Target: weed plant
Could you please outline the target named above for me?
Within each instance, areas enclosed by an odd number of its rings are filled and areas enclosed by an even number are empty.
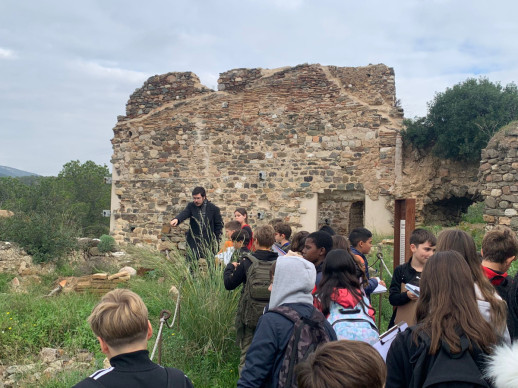
[[[469,206],[467,210],[467,212],[462,215],[462,221],[468,223],[473,224],[480,223],[484,223],[483,215],[485,206],[485,204],[482,200],[481,202],[476,202]]]

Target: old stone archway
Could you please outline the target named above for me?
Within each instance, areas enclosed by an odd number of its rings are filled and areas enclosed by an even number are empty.
[[[364,225],[364,206],[365,192],[360,190],[324,190],[324,193],[318,194],[318,216],[319,224],[327,224],[331,226],[337,234],[347,236],[352,228],[356,227],[360,227]]]
[[[422,212],[423,219],[425,224],[437,224],[445,226],[454,225],[458,224],[461,220],[463,214],[467,212],[468,207],[472,204],[481,200],[482,199],[478,196],[459,197],[453,196],[452,197],[435,201],[424,205]]]

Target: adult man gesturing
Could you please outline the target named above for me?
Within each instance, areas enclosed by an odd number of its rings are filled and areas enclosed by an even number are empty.
[[[169,224],[174,228],[188,218],[190,219],[190,227],[186,234],[186,240],[192,255],[187,254],[187,259],[197,260],[202,257],[205,257],[206,253],[215,254],[219,247],[219,241],[222,235],[223,225],[220,209],[206,198],[206,190],[202,187],[195,187],[192,192],[193,202],[189,203],[184,210],[177,215]]]

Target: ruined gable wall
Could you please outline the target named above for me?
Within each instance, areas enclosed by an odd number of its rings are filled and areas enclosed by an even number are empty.
[[[252,224],[256,223],[259,211],[269,219],[280,216],[294,225],[300,225],[305,212],[304,201],[328,190],[354,194],[362,191],[373,200],[393,194],[396,180],[395,154],[397,132],[401,127],[402,111],[395,108],[395,87],[393,70],[383,65],[349,68],[328,67],[317,65],[302,65],[296,67],[273,70],[253,69],[238,69],[221,74],[217,93],[201,87],[198,82],[171,83],[167,77],[181,77],[176,73],[153,77],[141,89],[136,91],[128,103],[128,115],[120,118],[114,129],[112,233],[119,242],[156,242],[161,234],[161,225],[167,223],[189,202],[191,189],[200,184],[208,190],[208,198],[220,206],[225,221],[231,219],[236,206],[249,208]],[[169,81],[168,97],[152,93],[150,103],[145,93]],[[174,231],[173,242],[183,241],[182,233]],[[195,75],[182,73],[186,79],[197,80]],[[259,171],[265,171],[266,180],[259,179]]]

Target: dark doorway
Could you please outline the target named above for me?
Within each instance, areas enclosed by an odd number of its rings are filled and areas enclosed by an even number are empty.
[[[363,226],[364,218],[364,204],[365,192],[356,190],[325,190],[324,193],[318,193],[318,220],[319,226],[327,224],[333,228],[336,233],[346,237],[352,228]]]
[[[348,232],[356,228],[364,227],[364,202],[362,201],[359,201],[352,203],[350,208],[349,215],[349,225]]]

